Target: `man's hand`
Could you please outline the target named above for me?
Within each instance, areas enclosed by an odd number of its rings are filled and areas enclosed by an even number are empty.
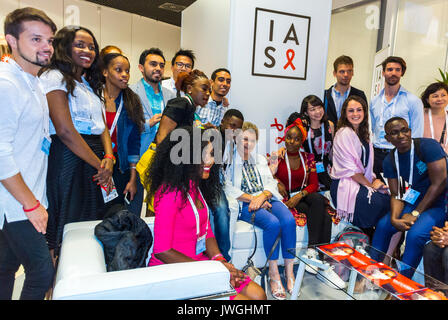
[[[25,213],[29,220],[37,231],[38,232],[46,235],[46,231],[48,219],[48,214],[45,208],[40,204],[38,208],[30,212]]]
[[[392,225],[398,230],[403,232],[408,230],[412,227],[413,223],[411,220],[399,219],[392,219],[391,222]]]
[[[152,127],[158,123],[159,123],[162,117],[162,114],[161,113],[157,113],[159,114],[155,114],[152,118],[149,119],[149,123],[150,127]]]

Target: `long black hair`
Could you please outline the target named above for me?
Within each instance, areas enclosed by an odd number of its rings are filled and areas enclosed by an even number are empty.
[[[97,41],[93,34],[89,29],[79,26],[66,26],[57,32],[53,41],[54,53],[50,61],[50,65],[41,69],[39,75],[48,70],[58,69],[62,74],[67,88],[67,95],[72,95],[76,85],[75,82],[75,75],[77,67],[74,62],[72,56],[72,44],[78,31],[82,30],[90,34],[93,40],[95,48],[95,57],[93,62],[89,68],[84,70],[84,75],[85,79],[89,84],[94,93],[102,100],[102,88],[101,75],[99,65],[99,50]]]
[[[215,164],[211,167],[209,179],[202,179],[200,168],[202,164],[194,164],[200,150],[201,156],[204,150],[211,141],[210,137],[220,133],[215,129],[205,129],[194,128],[190,126],[182,126],[172,131],[161,143],[157,145],[156,152],[150,163],[145,173],[143,184],[148,192],[148,200],[160,189],[161,195],[168,192],[180,192],[185,204],[187,200],[187,194],[191,188],[191,182],[195,185],[199,187],[208,205],[214,208],[222,189],[219,177],[219,165]],[[200,133],[192,134],[196,130],[200,130]],[[159,199],[154,199],[155,204]],[[200,149],[197,146],[200,141]]]
[[[140,99],[138,95],[128,87],[122,90],[123,95],[124,103],[128,116],[137,126],[141,132],[143,132],[145,119],[144,118],[143,108]],[[102,68],[107,69],[112,61],[118,57],[122,57],[129,62],[128,58],[122,54],[116,53],[110,53],[103,56],[101,62]],[[104,84],[106,83],[106,78],[102,75],[101,77]]]

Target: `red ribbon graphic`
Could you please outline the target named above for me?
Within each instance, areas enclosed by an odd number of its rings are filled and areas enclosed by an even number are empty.
[[[295,51],[291,49],[288,49],[286,52],[286,54],[287,62],[283,68],[286,70],[286,69],[289,65],[294,70],[296,69],[293,63],[292,62],[295,56]]]

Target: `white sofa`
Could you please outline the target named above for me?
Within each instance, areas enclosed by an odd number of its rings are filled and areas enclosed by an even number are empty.
[[[234,199],[228,198],[230,213],[230,234],[234,234],[231,238],[231,248],[229,253],[232,258],[231,262],[238,268],[241,269],[246,263],[248,257],[252,254],[255,241],[253,229],[252,225],[243,221],[237,221],[239,209],[238,202]],[[260,268],[264,266],[266,262],[266,255],[263,246],[263,232],[261,228],[255,227],[257,238],[257,251],[252,259],[255,265]],[[308,243],[308,232],[306,226],[302,227],[297,226],[296,231],[297,237],[296,248],[300,248],[307,247]],[[331,241],[334,241],[336,235],[346,227],[348,223],[344,221],[340,221],[337,225],[333,224],[332,227]],[[281,266],[283,262],[282,255],[280,250],[279,263]],[[329,192],[324,194],[330,201]]]
[[[103,300],[112,300],[116,299],[123,300],[136,300],[145,299],[156,300],[161,299],[165,300],[182,299],[227,299],[235,292],[229,284],[230,276],[229,271],[218,261],[205,261],[171,264],[112,272],[106,272],[104,253],[101,244],[94,235],[94,227],[101,221],[90,221],[67,224],[64,229],[63,239],[53,294],[53,300]],[[149,227],[153,231],[154,218],[142,218],[147,222]],[[153,251],[151,246],[149,255]]]

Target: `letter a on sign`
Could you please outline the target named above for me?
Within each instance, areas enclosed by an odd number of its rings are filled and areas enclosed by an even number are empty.
[[[294,24],[292,23],[286,36],[283,42],[284,43],[291,40],[295,42],[297,46],[298,44],[299,46],[299,42],[295,29]],[[291,35],[292,33],[292,37]]]

